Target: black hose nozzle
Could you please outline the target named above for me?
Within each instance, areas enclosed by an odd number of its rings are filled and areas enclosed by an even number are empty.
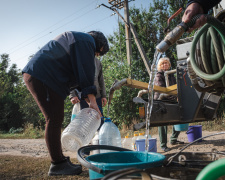
[[[198,18],[201,18],[199,17],[203,14],[199,14],[195,16],[191,19],[191,21],[187,23],[182,22],[174,28],[171,32],[167,34],[163,41],[160,42],[156,47],[157,51],[163,53],[179,39],[183,34],[185,32],[189,29],[188,28],[193,26]]]

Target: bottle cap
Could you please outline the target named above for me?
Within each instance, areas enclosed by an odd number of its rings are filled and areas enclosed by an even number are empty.
[[[105,122],[111,122],[111,119],[109,118],[105,118]]]
[[[144,135],[144,133],[139,133],[139,137],[140,136]]]
[[[138,134],[134,134],[134,136],[138,136]]]
[[[130,136],[125,136],[125,138],[128,138]]]

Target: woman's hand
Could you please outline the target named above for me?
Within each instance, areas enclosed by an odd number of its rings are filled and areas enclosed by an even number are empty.
[[[102,103],[103,108],[107,103],[107,99],[105,98],[103,98],[101,99]]]
[[[102,116],[102,115],[98,107],[95,96],[92,94],[88,94],[88,99],[85,99],[88,104],[90,108],[95,109],[100,115],[101,118]]]
[[[70,100],[72,104],[76,104],[76,103],[80,102],[79,98],[75,96],[76,97],[71,98]]]
[[[193,3],[189,5],[185,11],[183,17],[182,16],[182,21],[185,23],[189,22],[193,16],[198,14],[202,14],[204,13],[203,9],[201,5],[197,3]],[[203,15],[198,19],[197,19],[194,25],[190,28],[189,29],[187,32],[191,32],[195,29],[200,27],[204,25],[207,21],[206,17]]]

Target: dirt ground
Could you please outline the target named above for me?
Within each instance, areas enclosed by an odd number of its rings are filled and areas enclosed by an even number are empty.
[[[44,139],[0,139],[0,155],[26,156],[35,157],[49,157],[48,151],[45,143]],[[219,134],[221,135],[217,135],[209,137],[205,139],[201,142],[198,142],[186,148],[183,152],[211,152],[213,148],[218,150],[216,151],[225,151],[225,134]],[[166,153],[161,150],[160,148],[159,137],[157,134],[151,136],[154,138],[157,138],[157,152],[162,154],[175,153],[180,151],[183,147],[189,143],[188,140],[187,135],[185,132],[181,132],[180,136],[179,134],[178,140],[183,141],[186,143],[183,145],[177,145],[173,146],[168,143],[167,142],[168,147],[172,148],[172,150]],[[72,158],[76,158],[76,153],[67,151],[64,148],[64,153],[66,156],[70,156]],[[209,132],[207,131],[203,131],[202,133],[202,137],[217,133],[220,133],[220,131],[213,131]],[[171,135],[172,134],[168,134],[168,142]]]

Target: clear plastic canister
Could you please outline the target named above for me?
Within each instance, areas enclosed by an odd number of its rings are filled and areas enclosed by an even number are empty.
[[[99,132],[99,144],[102,145],[108,145],[120,147],[122,146],[121,141],[121,137],[120,132],[116,125],[112,122],[110,118],[106,118],[106,119]],[[111,152],[110,150],[100,150],[100,153]]]
[[[125,137],[122,142],[122,147],[128,149],[132,150],[130,149],[132,149],[131,143],[131,141],[129,137],[130,136],[125,136]]]
[[[85,108],[80,111],[80,112],[74,119],[74,120],[70,122],[70,124],[66,127],[62,133],[61,140],[63,147],[69,151],[75,152],[76,151],[81,147],[89,144],[98,128],[99,128],[101,120],[100,114],[95,110],[91,108]]]
[[[135,132],[134,135],[132,139],[132,145],[131,143],[132,149],[132,150],[136,150],[136,146],[135,142],[136,144],[136,140],[138,136],[137,132],[136,134]]]
[[[71,118],[71,121],[79,114],[80,110],[80,102],[76,103],[73,107]]]

